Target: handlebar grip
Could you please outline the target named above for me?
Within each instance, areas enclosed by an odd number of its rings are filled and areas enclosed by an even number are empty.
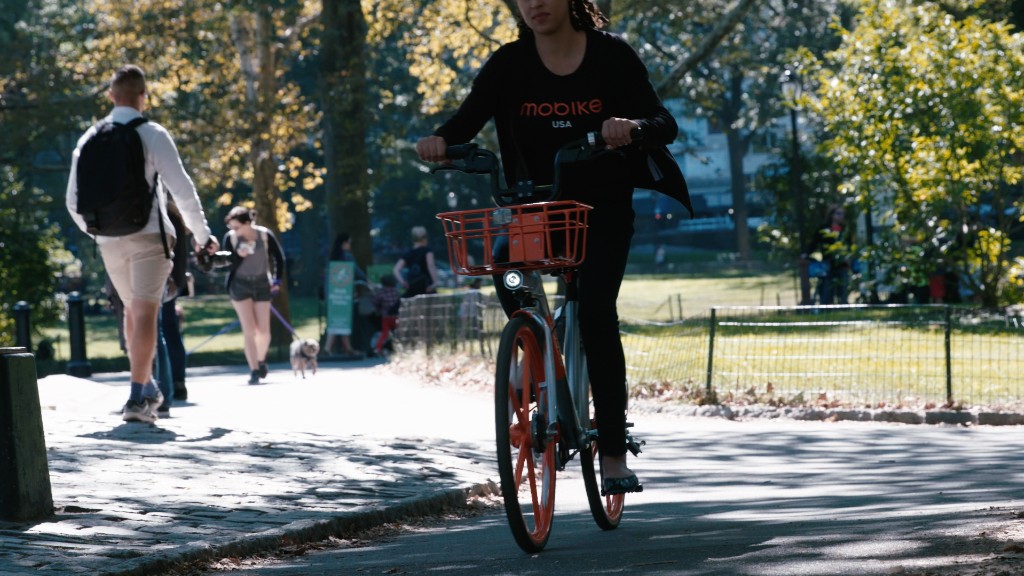
[[[593,149],[598,149],[606,147],[606,143],[602,135],[599,131],[587,132],[586,138],[588,145]],[[640,128],[635,128],[630,131],[630,136],[634,144],[642,142],[644,138],[644,131]]]
[[[451,145],[446,148],[446,157],[451,160],[458,160],[467,158],[471,155],[478,149],[478,145],[474,143],[461,144]]]

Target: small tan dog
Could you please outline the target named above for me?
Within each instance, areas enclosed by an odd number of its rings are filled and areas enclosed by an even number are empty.
[[[294,340],[290,346],[290,358],[291,366],[295,375],[301,373],[304,380],[306,376],[305,372],[308,367],[315,376],[318,367],[317,358],[320,348],[318,342],[312,339]]]

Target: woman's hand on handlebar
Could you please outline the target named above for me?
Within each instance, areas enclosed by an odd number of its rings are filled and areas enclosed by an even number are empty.
[[[633,142],[633,136],[630,132],[640,129],[640,125],[636,121],[628,119],[612,117],[605,120],[602,125],[601,135],[606,144],[607,148],[611,149],[629,145]]]
[[[446,155],[447,143],[443,137],[432,135],[419,139],[416,144],[416,150],[420,159],[425,162],[438,163],[447,162],[448,160]]]

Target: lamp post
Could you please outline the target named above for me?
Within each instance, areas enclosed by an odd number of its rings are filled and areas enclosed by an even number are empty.
[[[798,251],[801,255],[798,264],[800,280],[800,305],[804,306],[813,304],[811,293],[807,259],[803,255],[803,251],[806,245],[804,236],[806,207],[802,182],[802,159],[800,151],[798,124],[798,102],[802,92],[802,88],[794,72],[786,69],[780,82],[782,93],[790,112],[791,148],[790,171],[789,169],[791,194],[795,205],[796,225],[796,238]]]

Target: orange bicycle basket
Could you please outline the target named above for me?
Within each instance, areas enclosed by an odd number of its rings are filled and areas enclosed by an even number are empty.
[[[535,270],[569,268],[578,266],[584,261],[588,211],[593,207],[574,201],[554,201],[504,207],[447,212],[436,215],[443,223],[452,270],[455,274],[467,276],[491,275],[512,269]],[[494,262],[493,247],[502,238],[508,239],[508,262]]]

